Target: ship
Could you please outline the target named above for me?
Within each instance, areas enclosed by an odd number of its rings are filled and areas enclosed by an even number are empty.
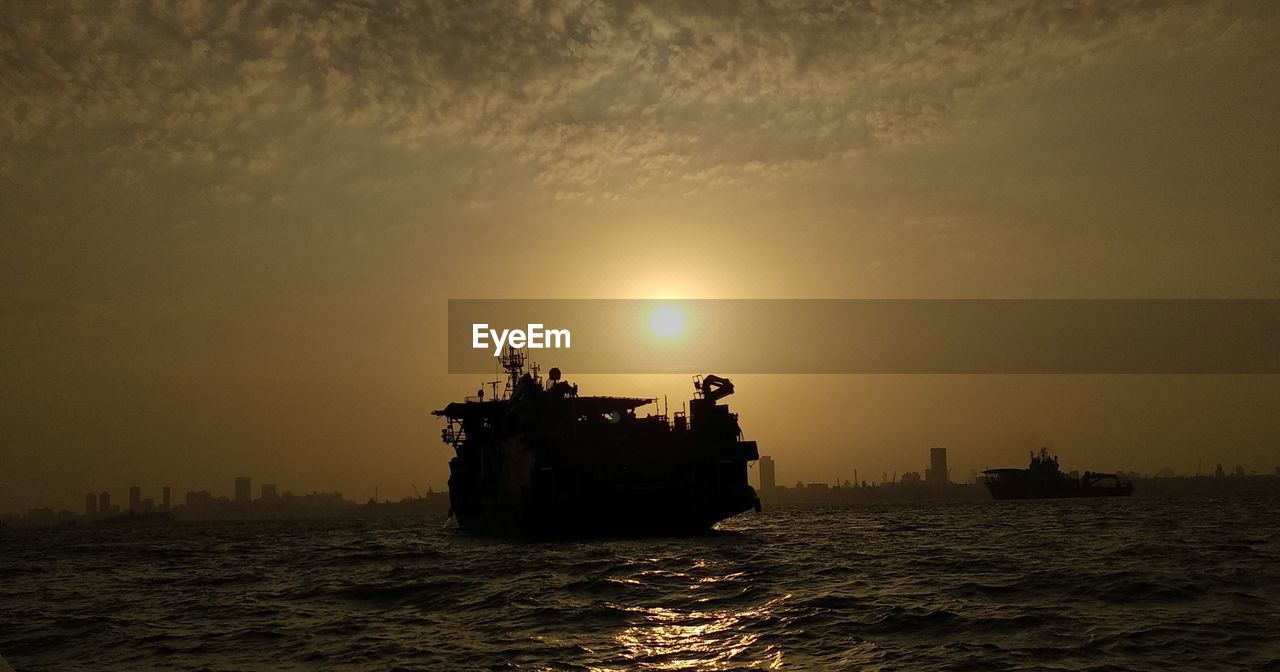
[[[707,531],[726,518],[760,508],[760,500],[748,482],[749,463],[759,459],[757,442],[745,440],[736,414],[719,401],[735,391],[730,379],[714,375],[694,377],[695,393],[687,408],[668,417],[655,398],[584,396],[553,367],[543,381],[536,363],[525,369],[525,353],[509,349],[498,358],[506,376],[505,389],[498,393],[499,380],[487,383],[493,391],[487,400],[482,386],[475,395],[432,412],[446,420],[441,439],[456,452],[449,462],[449,514],[463,530],[561,535],[695,534]],[[638,418],[637,410],[653,404],[656,412]]]
[[[1017,499],[1130,496],[1133,491],[1132,481],[1122,481],[1117,474],[1086,471],[1078,478],[1062,473],[1057,456],[1051,456],[1043,446],[1038,455],[1032,453],[1029,467],[1025,469],[1005,468],[984,470],[984,482],[994,498],[998,500]]]

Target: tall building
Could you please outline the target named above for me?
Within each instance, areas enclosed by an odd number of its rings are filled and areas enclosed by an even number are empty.
[[[85,495],[85,506],[84,515],[88,517],[96,516],[98,499],[95,493],[90,492]]]
[[[98,511],[104,514],[109,512],[111,508],[111,500],[109,492],[104,491],[98,495]]]
[[[260,492],[260,499],[267,500],[274,500],[278,497],[276,484],[262,484]]]
[[[235,477],[235,503],[246,504],[251,501],[251,481],[249,477],[245,476]]]
[[[776,482],[775,464],[772,456],[761,456],[759,463],[759,482],[761,493],[766,493],[774,489]]]
[[[162,506],[165,511],[171,508],[171,487],[166,485],[162,489]]]
[[[136,513],[141,513],[141,491],[140,486],[130,486],[129,493],[129,511]]]
[[[926,481],[931,485],[943,486],[949,482],[949,474],[948,470],[946,449],[941,447],[935,447],[930,449],[930,466],[926,471]]]

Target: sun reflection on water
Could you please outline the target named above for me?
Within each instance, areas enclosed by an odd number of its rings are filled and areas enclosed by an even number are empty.
[[[638,615],[642,619],[618,633],[613,639],[623,649],[622,656],[633,668],[657,670],[721,670],[748,667],[760,669],[779,669],[783,663],[783,651],[772,644],[757,646],[760,635],[749,626],[772,618],[775,607],[791,596],[785,595],[755,607],[738,610],[685,610],[654,606],[609,605],[615,608]],[[733,580],[738,577],[703,577],[699,583]],[[701,587],[695,583],[689,587],[695,589]]]

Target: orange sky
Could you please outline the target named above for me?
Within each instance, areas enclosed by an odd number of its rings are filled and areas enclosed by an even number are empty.
[[[443,488],[448,452],[428,411],[476,389],[475,377],[446,375],[443,326],[448,298],[696,298],[1279,297],[1280,119],[1280,12],[1272,3],[968,3],[946,8],[893,2],[882,8],[786,3],[695,9],[676,3],[530,3],[506,11],[460,2],[399,9],[304,3],[285,5],[4,4],[0,13],[0,512],[44,504],[77,508],[84,491],[163,486],[228,493],[240,473],[296,491],[339,489],[351,497],[410,495],[413,484]],[[1280,463],[1280,385],[1272,377],[1100,376],[741,376],[731,404],[786,483],[923,468],[930,445],[952,448],[953,478],[987,466],[1017,465],[1042,442],[1082,468],[1193,471],[1200,460],[1269,472]],[[585,392],[689,396],[686,377],[583,378]]]

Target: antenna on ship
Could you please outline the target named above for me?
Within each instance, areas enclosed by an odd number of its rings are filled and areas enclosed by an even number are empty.
[[[507,372],[508,377],[504,394],[504,398],[509,398],[514,391],[517,383],[524,370],[525,357],[523,353],[508,345],[499,359],[501,367]]]

